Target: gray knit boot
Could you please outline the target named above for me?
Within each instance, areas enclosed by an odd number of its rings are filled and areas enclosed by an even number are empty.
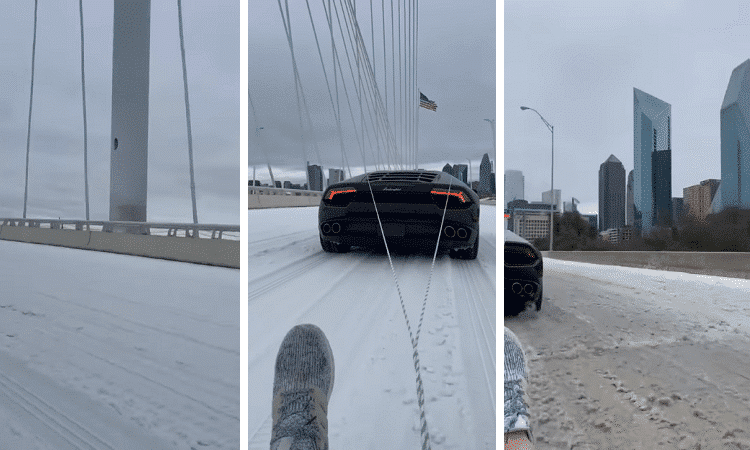
[[[517,337],[511,330],[505,327],[504,337],[504,433],[516,431],[525,431],[529,438],[533,442],[527,401],[525,392],[527,371],[525,354]]]
[[[270,448],[274,450],[328,450],[328,434],[327,409],[334,381],[334,360],[330,345],[324,333],[315,325],[305,324],[293,327],[287,334],[282,342],[276,359],[272,411],[273,424]]]

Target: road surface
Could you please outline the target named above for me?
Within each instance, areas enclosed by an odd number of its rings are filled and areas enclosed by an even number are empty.
[[[0,241],[0,342],[0,449],[239,449],[240,419],[240,371],[239,270],[27,243]]]
[[[566,449],[750,449],[750,281],[737,279],[578,263],[547,259],[545,263],[543,308],[541,312],[528,310],[516,317],[505,317],[505,325],[518,335],[529,357],[531,414],[539,448]]]
[[[297,323],[315,323],[327,334],[333,349],[336,375],[328,416],[330,448],[386,449],[420,448],[419,416],[411,343],[387,255],[359,249],[345,254],[328,254],[321,250],[317,230],[317,207],[249,211],[249,449],[267,449],[270,437],[273,370],[277,349],[287,331]],[[495,382],[496,372],[495,349],[496,336],[495,317],[495,207],[482,205],[479,256],[475,261],[451,260],[446,253],[438,256],[434,267],[418,346],[424,384],[426,414],[433,449],[495,449]],[[413,332],[417,327],[431,269],[432,254],[394,254],[395,271]]]

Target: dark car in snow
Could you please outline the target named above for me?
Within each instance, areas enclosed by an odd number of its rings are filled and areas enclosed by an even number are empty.
[[[528,303],[534,303],[537,311],[541,309],[543,297],[543,265],[542,254],[529,242],[509,230],[505,230],[504,255],[504,277],[505,315],[515,315],[523,311]]]
[[[452,258],[473,259],[477,257],[479,242],[479,196],[460,180],[447,173],[435,171],[413,170],[409,171],[379,171],[367,173],[329,186],[324,192],[319,209],[319,231],[321,246],[327,252],[339,253],[349,251],[351,247],[381,247],[385,236],[389,248],[434,248],[440,235],[439,248],[450,252]]]

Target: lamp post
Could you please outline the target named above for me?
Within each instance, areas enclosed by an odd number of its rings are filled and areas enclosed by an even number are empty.
[[[538,114],[541,119],[547,127],[551,132],[552,136],[552,152],[551,175],[550,215],[550,242],[549,251],[553,251],[553,235],[554,229],[553,225],[554,203],[554,127],[550,123],[545,120],[539,112],[532,108],[521,106],[521,110],[531,110]]]

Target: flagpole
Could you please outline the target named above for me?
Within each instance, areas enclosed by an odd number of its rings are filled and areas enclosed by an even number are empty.
[[[417,110],[416,123],[416,142],[415,157],[414,166],[415,164],[415,169],[418,169],[417,157],[419,146],[419,118],[420,114],[419,110],[421,106],[417,105],[416,110]],[[421,91],[418,87],[418,92],[422,92]]]

